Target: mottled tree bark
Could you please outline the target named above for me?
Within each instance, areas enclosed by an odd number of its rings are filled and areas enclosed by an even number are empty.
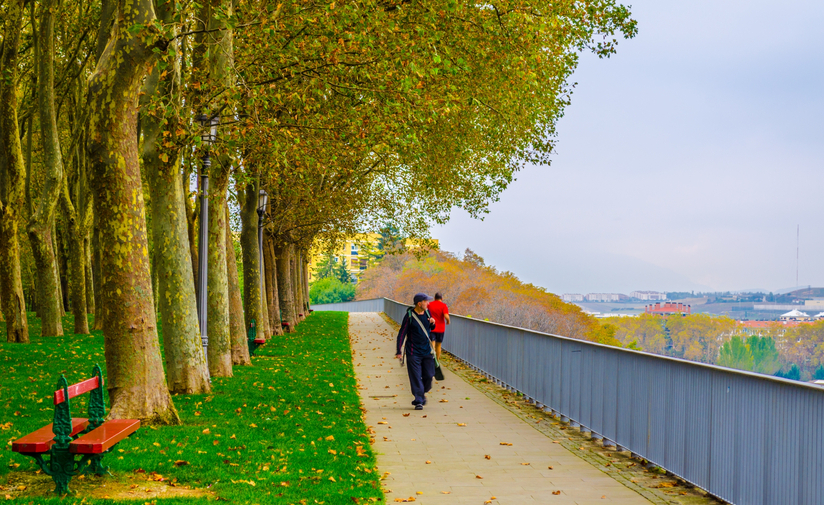
[[[68,219],[64,215],[64,219],[59,221],[60,227],[56,223],[54,237],[55,256],[57,259],[57,265],[58,277],[60,281],[60,292],[62,315],[63,317],[70,311],[69,270],[69,247],[66,227]],[[66,182],[64,178],[63,186],[61,188],[61,192],[65,190]]]
[[[275,253],[277,257],[277,280],[280,310],[282,321],[288,323],[288,332],[294,332],[296,321],[295,316],[290,264],[291,258],[290,250],[290,245],[277,243],[275,249]]]
[[[218,151],[211,166],[209,195],[207,304],[208,314],[208,361],[212,376],[232,376],[232,366],[229,300],[225,230],[227,223],[226,205],[231,157]],[[208,103],[203,98],[219,90],[230,88],[233,82],[232,68],[233,64],[233,31],[227,27],[223,14],[231,14],[231,0],[208,0],[203,2],[200,17],[207,31],[197,36],[198,48],[194,58],[195,66],[204,71],[200,89],[210,89],[209,93],[196,97],[196,106],[202,107],[201,113],[210,114],[217,113],[224,104]]]
[[[99,230],[97,214],[95,212],[94,217],[95,226],[93,228],[91,242],[91,265],[93,286],[94,304],[95,309],[94,311],[95,319],[91,330],[103,330],[103,322],[105,319],[104,314],[106,307],[102,300],[102,274],[101,270],[102,252],[100,248]]]
[[[94,290],[95,283],[93,279],[92,259],[91,240],[91,233],[87,227],[87,232],[83,240],[84,248],[84,260],[86,284],[86,298],[87,312],[90,314],[95,314],[95,307],[96,309]]]
[[[228,187],[228,171],[222,167],[213,165],[212,177],[210,182],[208,236],[208,292],[207,299],[208,321],[208,335],[209,339],[208,354],[209,371],[212,376],[232,376],[232,371],[229,302],[229,293],[227,273],[227,253],[225,231],[227,225],[226,206],[226,194]]]
[[[258,227],[258,185],[253,183],[247,185],[239,194],[241,198],[241,235],[242,261],[244,277],[244,295],[243,299],[246,327],[250,326],[251,320],[255,320],[259,331],[265,336],[270,336],[268,325],[262,313],[261,288],[261,277],[257,231]]]
[[[82,217],[78,217],[78,210],[70,199],[68,187],[64,188],[62,200],[69,229],[69,252],[70,256],[67,275],[70,279],[71,308],[74,318],[74,334],[89,334],[89,329],[87,316],[86,295],[86,274],[84,238],[85,234],[82,224]],[[73,190],[77,195],[74,200],[83,206],[79,194],[83,189],[75,186]],[[80,181],[74,181],[78,186]],[[86,178],[81,173],[80,177]],[[78,164],[81,160],[75,160]]]
[[[273,335],[283,335],[283,329],[281,324],[281,320],[279,304],[279,293],[277,279],[277,262],[273,238],[268,233],[264,240],[264,255],[266,266],[265,273],[265,281],[268,318]]]
[[[152,297],[145,212],[138,153],[137,126],[138,95],[147,70],[155,58],[154,49],[167,47],[155,26],[154,6],[152,0],[116,0],[110,35],[90,81],[91,114],[89,151],[96,194],[95,211],[99,219],[102,277],[101,292],[103,303],[117,310],[104,310],[104,328],[108,391],[111,403],[110,416],[114,418],[136,418],[159,423],[176,424],[180,422],[167,387],[162,365]]]
[[[243,306],[239,282],[233,237],[228,220],[229,212],[227,204],[225,211],[227,216],[226,227],[227,270],[229,298],[231,349],[232,361],[233,365],[251,365],[244,321]]]
[[[158,297],[156,301],[162,322],[162,331],[168,388],[173,393],[208,393],[211,389],[200,334],[190,251],[184,189],[182,185],[179,148],[164,149],[162,145],[165,115],[173,125],[179,119],[167,111],[171,104],[162,103],[145,112],[142,119],[143,139],[143,159],[152,201],[152,225]],[[147,96],[177,96],[178,71],[174,66],[162,79],[160,69],[156,66],[146,81],[145,92]],[[171,19],[173,4],[159,3],[157,15],[161,21],[167,22]],[[165,130],[175,129],[167,124]]]
[[[40,134],[43,151],[44,180],[37,208],[29,221],[27,230],[38,275],[38,303],[40,311],[42,336],[63,336],[60,287],[53,241],[53,233],[55,222],[55,211],[59,196],[63,177],[63,168],[54,102],[54,21],[56,2],[52,0],[46,0],[41,3],[41,12],[38,39],[38,111],[40,119]]]
[[[3,50],[0,59],[0,295],[7,333],[7,342],[27,343],[29,339],[25,300],[22,285],[18,232],[25,195],[26,170],[18,128],[18,100],[17,91],[19,42],[23,24],[24,0],[12,0],[8,3],[3,36]]]
[[[300,252],[294,244],[292,246],[290,265],[292,270],[292,277],[293,297],[295,304],[296,320],[301,323],[305,318],[303,307],[303,301],[300,277]]]

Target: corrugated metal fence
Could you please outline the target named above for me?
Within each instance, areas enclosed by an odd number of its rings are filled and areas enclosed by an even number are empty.
[[[623,447],[735,505],[824,504],[824,390],[809,384],[603,345],[452,315],[443,348],[496,382],[518,392],[591,432]],[[400,322],[408,306],[388,299],[314,306],[315,310],[342,310],[354,312],[384,312],[392,319]]]

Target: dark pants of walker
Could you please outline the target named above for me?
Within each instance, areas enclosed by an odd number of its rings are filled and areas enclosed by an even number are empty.
[[[415,398],[414,403],[418,403],[423,404],[425,400],[425,393],[431,389],[432,381],[435,371],[435,363],[434,359],[431,355],[423,357],[411,355],[406,355],[407,365],[407,369],[412,393]]]

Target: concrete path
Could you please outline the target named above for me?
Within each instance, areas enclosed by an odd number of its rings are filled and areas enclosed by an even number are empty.
[[[377,313],[349,313],[349,324],[356,375],[360,385],[362,401],[366,409],[366,423],[373,430],[379,471],[385,476],[387,503],[414,498],[416,503],[427,504],[606,504],[650,504],[647,500],[551,440],[446,369],[445,380],[435,384],[423,411],[414,411],[406,371],[394,357],[396,331]]]

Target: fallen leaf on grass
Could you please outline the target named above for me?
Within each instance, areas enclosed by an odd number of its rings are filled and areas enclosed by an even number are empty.
[[[174,463],[174,465],[179,467],[182,466],[186,466],[190,464],[188,461],[184,460],[176,460]]]

